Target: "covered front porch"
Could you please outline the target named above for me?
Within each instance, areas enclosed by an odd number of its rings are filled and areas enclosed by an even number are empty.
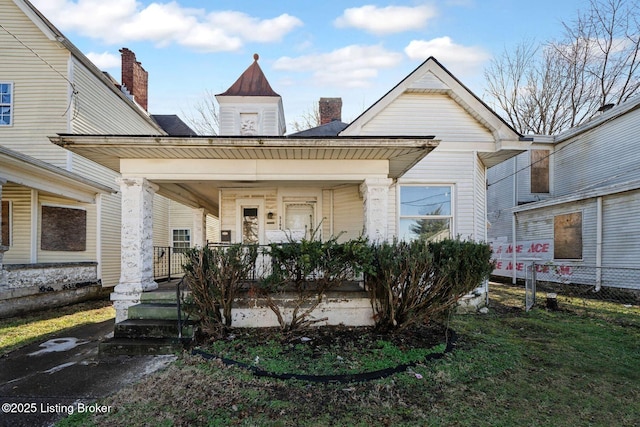
[[[373,241],[387,239],[396,233],[395,220],[389,215],[395,211],[389,192],[395,181],[436,147],[439,143],[431,137],[410,138],[378,137],[367,138],[207,137],[178,138],[160,137],[62,135],[51,140],[57,144],[119,172],[122,176],[118,181],[122,198],[122,261],[121,278],[112,295],[119,322],[128,318],[128,307],[138,303],[142,293],[158,288],[153,276],[153,195],[157,193],[202,211],[202,224],[207,213],[217,216],[220,220],[221,242],[265,244],[288,241],[311,236],[325,238],[342,234],[347,238],[363,234]],[[192,229],[190,246],[206,245],[204,226]]]

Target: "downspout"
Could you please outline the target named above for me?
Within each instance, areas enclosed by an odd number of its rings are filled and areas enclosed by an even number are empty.
[[[595,290],[596,292],[600,291],[602,283],[602,253],[603,231],[603,202],[602,197],[597,197],[596,202],[597,213],[596,232],[596,285]]]
[[[513,265],[512,274],[512,284],[516,284],[517,280],[517,271],[516,267],[517,261],[517,255],[516,248],[517,244],[516,233],[516,227],[517,215],[514,211],[512,219],[512,267]],[[514,157],[513,184],[513,206],[516,207],[518,206],[518,182],[517,178],[518,166],[517,156]]]

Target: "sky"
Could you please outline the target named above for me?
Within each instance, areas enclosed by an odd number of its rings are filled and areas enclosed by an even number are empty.
[[[341,97],[343,102],[342,120],[349,123],[391,89],[430,56],[434,57],[478,96],[483,97],[484,70],[493,58],[523,42],[539,42],[560,37],[562,30],[561,22],[572,22],[579,10],[587,10],[589,0],[431,0],[367,0],[363,1],[335,0],[177,0],[171,1],[111,0],[30,0],[73,43],[100,68],[120,80],[120,48],[126,47],[132,50],[149,74],[149,111],[153,114],[177,114],[184,118],[194,115],[193,107],[204,99],[207,93],[223,93],[252,64],[254,52],[259,54],[259,63],[273,89],[282,96],[288,131],[292,131],[292,123],[311,113],[321,97]]]

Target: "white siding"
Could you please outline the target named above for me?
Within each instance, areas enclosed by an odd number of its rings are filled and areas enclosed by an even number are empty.
[[[625,115],[558,145],[553,159],[555,170],[555,184],[554,188],[556,196],[569,194],[586,187],[640,179],[640,150],[638,144],[638,136],[640,121],[640,110],[637,109]]]
[[[12,201],[12,219],[11,223],[12,243],[8,251],[4,253],[3,263],[7,264],[30,263],[31,217],[31,190],[28,188],[9,183],[2,186],[2,200]]]
[[[473,118],[458,104],[446,95],[430,94],[403,94],[370,121],[363,126],[361,135],[435,135],[437,139],[442,140],[441,146],[450,142],[467,142],[471,144],[477,143],[494,142],[492,134],[483,126]],[[471,146],[470,151],[475,148]]]
[[[220,223],[219,219],[211,215],[207,215],[206,220],[206,239],[208,243],[216,243],[220,242]]]
[[[120,278],[121,256],[121,198],[120,194],[102,195],[101,207],[102,211],[101,220],[101,231],[102,251],[101,260],[102,282],[102,286],[114,286],[118,284]]]
[[[479,158],[475,154],[474,191],[475,200],[474,205],[476,206],[473,238],[477,241],[487,241],[487,234],[486,195],[486,168]]]
[[[364,220],[363,201],[359,194],[359,185],[348,185],[346,186],[337,188],[333,190],[334,236],[342,233],[340,237],[340,241],[344,241],[357,238],[362,234],[364,226]]]
[[[606,267],[614,266],[627,267],[637,267],[640,250],[640,222],[638,218],[640,211],[640,191],[633,191],[605,197],[603,201],[603,222],[602,265]]]
[[[169,225],[170,209],[170,200],[160,195],[156,194],[153,201],[153,245],[156,246],[166,247],[171,245],[170,229]]]

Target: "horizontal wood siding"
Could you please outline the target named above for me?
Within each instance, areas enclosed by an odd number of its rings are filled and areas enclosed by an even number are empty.
[[[206,239],[208,243],[216,243],[220,242],[220,222],[218,218],[211,215],[206,215]]]
[[[173,243],[172,229],[189,229],[191,232],[191,246],[193,246],[194,218],[194,214],[193,209],[174,201],[170,201],[169,206],[169,225],[168,234],[170,245],[174,244]]]
[[[153,246],[159,246],[166,247],[171,245],[169,225],[170,207],[170,200],[163,196],[156,194],[153,200]]]
[[[637,109],[621,117],[558,145],[553,159],[555,170],[555,196],[570,194],[581,189],[588,187],[640,179],[640,151],[638,147],[638,134],[640,130],[640,110]]]
[[[26,187],[16,185],[11,183],[8,183],[2,186],[2,200],[10,201],[12,214],[11,223],[12,241],[8,251],[4,253],[3,263],[7,264],[30,263],[31,217],[31,190]]]
[[[476,155],[474,184],[475,188],[474,192],[475,200],[474,205],[478,207],[475,211],[475,218],[473,239],[476,241],[487,241],[487,227],[486,204],[486,169],[484,165]]]
[[[512,229],[512,217],[510,209],[513,205],[514,196],[513,195],[514,187],[512,174],[513,174],[516,158],[512,158],[487,170],[487,201],[488,239],[493,240],[501,238],[511,241]]]
[[[640,254],[640,222],[638,217],[640,212],[640,191],[639,190],[603,197],[603,223],[602,266],[638,267],[638,261]]]

